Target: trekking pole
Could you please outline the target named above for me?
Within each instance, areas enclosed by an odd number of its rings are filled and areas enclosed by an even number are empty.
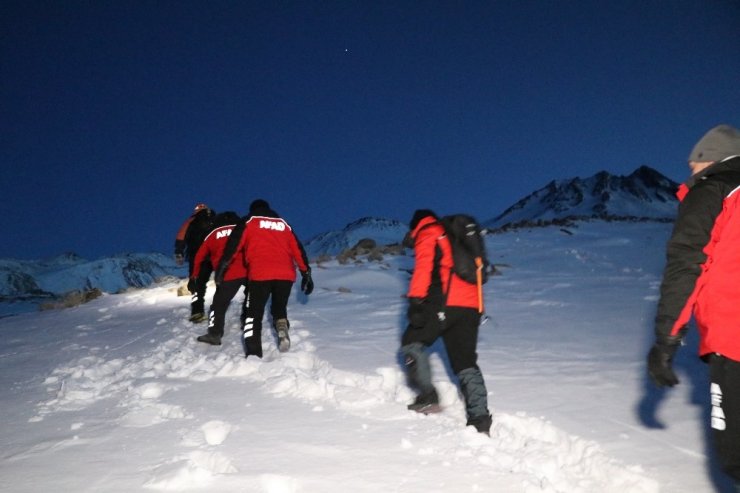
[[[478,311],[481,315],[483,312],[483,304],[482,281],[482,277],[483,263],[481,257],[475,257],[476,268],[476,280],[478,295]]]

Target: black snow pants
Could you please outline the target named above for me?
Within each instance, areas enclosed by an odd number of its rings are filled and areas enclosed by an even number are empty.
[[[209,313],[208,333],[219,337],[220,339],[224,335],[225,315],[230,303],[241,287],[245,286],[245,299],[248,288],[246,279],[236,279],[238,280],[225,281],[218,285],[214,294]],[[243,321],[244,313],[241,318]]]
[[[724,471],[733,478],[740,492],[740,362],[716,354],[709,357],[710,375],[710,387],[712,411],[711,416],[711,425],[715,446]]]
[[[287,305],[294,281],[282,280],[268,280],[266,281],[249,281],[249,286],[245,304],[245,319],[243,323],[243,336],[245,356],[254,355],[262,359],[262,321],[267,301],[271,298],[271,314],[273,321],[283,318],[287,320]]]

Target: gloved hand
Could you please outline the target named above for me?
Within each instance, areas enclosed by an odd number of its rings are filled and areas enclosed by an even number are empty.
[[[410,297],[409,300],[409,304],[407,312],[407,316],[409,323],[412,327],[420,328],[424,326],[426,322],[426,308],[424,305],[424,298]]]
[[[174,259],[175,261],[177,266],[182,266],[184,262],[184,256],[181,254],[176,254],[174,255]]]
[[[659,341],[654,344],[648,355],[647,361],[648,373],[651,379],[658,387],[662,387],[666,386],[671,387],[679,383],[679,380],[673,371],[672,364],[673,358],[680,344],[680,339],[677,340]]]
[[[196,291],[196,279],[194,278],[189,278],[187,286],[188,291],[192,293],[195,293]]]
[[[301,272],[302,279],[301,282],[301,291],[307,295],[311,294],[314,288],[314,285],[311,274],[311,270],[310,268],[305,271]]]

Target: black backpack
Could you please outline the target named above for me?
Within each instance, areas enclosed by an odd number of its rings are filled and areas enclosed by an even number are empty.
[[[474,284],[478,283],[478,271],[480,270],[482,284],[486,283],[489,263],[486,254],[485,247],[480,227],[474,218],[464,214],[456,214],[443,217],[438,221],[442,224],[451,246],[453,259],[453,272],[464,281]]]

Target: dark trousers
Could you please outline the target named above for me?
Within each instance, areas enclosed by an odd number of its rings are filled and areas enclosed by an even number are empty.
[[[740,486],[740,362],[735,361],[719,355],[712,355],[709,360],[710,370],[710,388],[712,408],[711,417],[711,424],[715,446],[724,471]]]
[[[268,299],[271,299],[271,313],[273,321],[283,318],[287,319],[287,305],[292,287],[294,281],[278,280],[269,280],[267,281],[250,281],[245,306],[245,319],[243,325],[243,331],[244,347],[246,355],[255,355],[261,358],[263,353],[261,335],[264,312]]]
[[[206,287],[212,273],[213,269],[209,262],[202,262],[199,275],[195,283],[195,291],[191,293],[191,315],[199,313],[204,313],[205,309],[205,299]],[[194,268],[192,260],[189,264],[189,275],[192,275]]]
[[[477,368],[477,351],[476,353],[480,315],[476,309],[459,307],[443,307],[431,305],[424,306],[424,325],[416,326],[409,324],[402,337],[402,347],[414,343],[420,343],[427,347],[431,346],[437,338],[441,337],[454,373],[458,374],[463,370],[470,368]]]
[[[245,288],[245,299],[248,288],[246,279],[236,279],[238,280],[225,281],[218,285],[214,294],[209,313],[209,318],[208,333],[222,338],[224,334],[225,315],[231,301],[243,285]]]

